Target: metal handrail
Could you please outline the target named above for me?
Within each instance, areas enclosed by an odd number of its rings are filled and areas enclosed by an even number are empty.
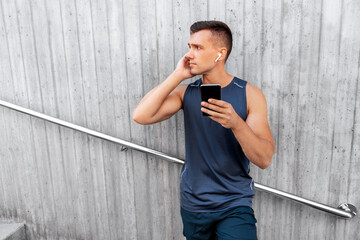
[[[162,152],[158,151],[136,144],[108,135],[68,122],[47,115],[10,103],[0,100],[0,105],[22,113],[24,113],[65,127],[88,134],[95,137],[117,143],[123,146],[122,150],[124,150],[124,146],[128,148],[134,149],[142,152],[151,154],[161,158],[168,161],[180,164],[184,164],[184,160],[174,157],[168,155]],[[276,189],[257,183],[255,183],[255,188],[258,190],[270,193],[275,195],[286,199],[290,199],[295,201],[309,206],[323,211],[346,219],[350,219],[357,215],[357,211],[356,207],[351,204],[346,203],[340,204],[337,208],[310,200]]]

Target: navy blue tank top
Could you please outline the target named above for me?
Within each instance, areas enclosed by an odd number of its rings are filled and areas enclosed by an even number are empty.
[[[183,98],[183,104],[185,127],[186,158],[185,163],[181,171],[180,195],[181,201],[181,207],[188,211],[197,212],[211,212],[223,210],[233,207],[242,206],[247,206],[252,207],[252,200],[254,193],[254,184],[249,172],[249,161],[243,152],[241,147],[231,130],[223,127],[218,123],[212,120],[208,117],[202,115],[201,108],[200,86],[202,82],[200,79],[188,85]],[[234,77],[230,84],[221,89],[221,96],[223,100],[231,104],[240,117],[245,121],[247,116],[246,87],[246,82],[238,78]]]

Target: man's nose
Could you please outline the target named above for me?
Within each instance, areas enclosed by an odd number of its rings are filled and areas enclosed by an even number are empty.
[[[189,50],[186,55],[186,58],[191,59],[193,59],[193,53],[192,49],[189,49]]]

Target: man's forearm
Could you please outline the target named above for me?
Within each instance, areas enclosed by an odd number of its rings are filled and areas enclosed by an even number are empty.
[[[140,102],[136,109],[134,110],[133,115],[134,120],[138,122],[143,122],[143,120],[147,120],[152,118],[158,112],[162,105],[165,100],[169,95],[184,79],[178,72],[174,71],[168,78],[144,96],[144,97]]]

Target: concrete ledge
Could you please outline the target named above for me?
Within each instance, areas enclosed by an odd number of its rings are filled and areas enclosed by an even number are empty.
[[[23,223],[16,223],[4,222],[0,222],[0,240],[26,240],[25,224]]]

